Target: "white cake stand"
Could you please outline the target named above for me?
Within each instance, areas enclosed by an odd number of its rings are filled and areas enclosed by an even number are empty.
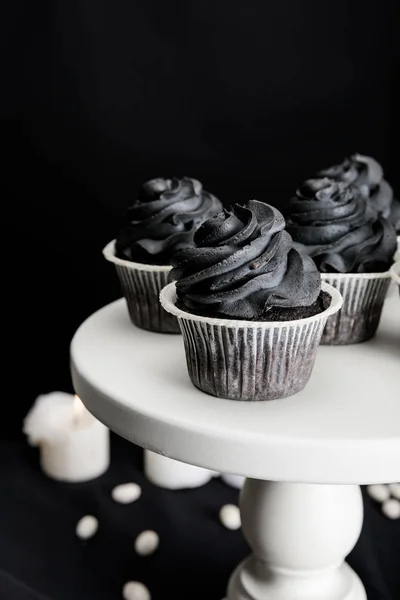
[[[386,301],[383,318],[376,338],[368,343],[344,347],[320,347],[311,380],[302,392],[288,399],[271,402],[247,403],[213,398],[194,388],[187,375],[182,339],[178,336],[153,334],[132,327],[123,300],[110,304],[87,319],[76,333],[71,346],[72,373],[75,390],[90,411],[114,431],[134,443],[162,455],[220,472],[247,476],[240,500],[243,531],[254,553],[236,569],[230,580],[227,593],[228,600],[365,600],[366,596],[361,582],[344,560],[357,541],[362,525],[362,500],[359,484],[400,481],[400,301],[393,293]]]

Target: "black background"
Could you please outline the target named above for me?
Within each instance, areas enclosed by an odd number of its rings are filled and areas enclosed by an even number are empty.
[[[0,35],[3,70],[0,103],[2,122],[2,199],[3,245],[2,260],[3,300],[2,341],[9,360],[3,376],[3,415],[0,424],[5,440],[19,433],[23,416],[39,393],[60,389],[72,392],[68,361],[69,341],[78,326],[92,311],[121,295],[113,269],[102,259],[101,248],[113,238],[140,183],[154,176],[186,175],[198,178],[227,205],[255,197],[280,207],[304,178],[356,151],[374,156],[384,165],[385,175],[400,195],[400,173],[394,150],[398,143],[398,98],[394,85],[399,56],[397,0],[339,0],[327,4],[316,0],[246,1],[100,0],[39,1],[16,0],[1,5]],[[371,530],[360,560],[370,561],[377,529]],[[375,580],[386,587],[388,579],[387,566],[376,569]],[[392,579],[392,595],[371,595],[371,599],[395,599]],[[391,547],[398,538],[384,538]]]

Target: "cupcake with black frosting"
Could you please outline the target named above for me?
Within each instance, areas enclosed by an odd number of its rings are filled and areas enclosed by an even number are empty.
[[[292,236],[298,247],[302,248],[314,261],[322,275],[322,279],[337,288],[343,296],[343,306],[340,312],[329,318],[322,339],[323,344],[346,344],[362,342],[372,338],[378,326],[385,296],[390,282],[389,270],[396,247],[396,233],[391,223],[376,211],[357,187],[324,178],[307,180],[297,191],[287,207],[287,229]]]
[[[171,268],[170,261],[173,254],[179,250],[192,246],[194,233],[202,222],[222,209],[222,204],[216,197],[204,190],[201,183],[194,179],[185,177],[181,179],[174,178],[170,179],[159,178],[148,181],[141,188],[137,198],[127,212],[126,224],[118,234],[116,239],[109,243],[103,250],[104,257],[115,264],[123,293],[126,299],[131,320],[137,326],[153,331],[169,333],[179,333],[179,327],[176,319],[163,310],[159,302],[159,292],[167,283]]]
[[[397,253],[395,257],[397,261],[400,257],[400,201],[394,197],[393,189],[384,177],[383,168],[374,158],[358,154],[354,154],[350,158],[346,158],[342,163],[321,171],[317,177],[327,177],[339,182],[357,187],[361,193],[378,213],[389,220],[395,229],[397,234]]]
[[[315,264],[305,253],[294,248],[292,238],[285,229],[285,221],[280,212],[267,204],[253,200],[246,206],[235,205],[203,223],[194,236],[194,247],[181,250],[173,256],[171,277],[176,280],[161,291],[161,301],[165,309],[178,318],[183,333],[189,374],[194,385],[209,394],[220,397],[247,401],[276,399],[291,395],[299,391],[306,385],[312,370],[318,345],[327,317],[340,309],[341,295],[329,285],[323,284]]]
[[[357,187],[361,193],[378,213],[384,217],[390,219],[392,204],[394,198],[392,188],[389,183],[385,180],[382,166],[373,158],[359,154],[354,154],[339,164],[323,170],[318,173],[318,178],[322,178],[327,177],[337,182]]]

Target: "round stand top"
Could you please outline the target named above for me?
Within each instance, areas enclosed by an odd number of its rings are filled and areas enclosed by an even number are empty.
[[[90,316],[78,329],[71,343],[71,368],[75,390],[89,410],[100,420],[120,435],[139,445],[172,458],[222,472],[269,480],[316,483],[361,484],[400,481],[400,301],[396,290],[387,299],[377,336],[369,342],[357,345],[334,347],[320,346],[310,381],[302,392],[282,400],[249,403],[215,398],[200,391],[191,384],[187,373],[182,336],[147,332],[131,325],[124,299],[116,301]]]

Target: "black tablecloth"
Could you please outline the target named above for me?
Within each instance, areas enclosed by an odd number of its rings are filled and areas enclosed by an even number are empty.
[[[227,580],[234,567],[250,551],[241,532],[226,530],[219,522],[218,513],[221,505],[238,501],[238,492],[218,480],[213,480],[203,487],[191,490],[169,491],[152,486],[143,476],[142,449],[112,435],[112,467],[99,479],[84,484],[66,484],[53,481],[41,473],[37,449],[29,447],[22,435],[0,441],[0,600],[115,600],[120,598],[124,583],[130,580],[141,580],[150,590],[153,600],[176,599],[221,600],[224,596]],[[364,497],[365,509],[364,527],[359,541],[348,560],[360,576],[367,590],[369,600],[398,600],[400,596],[400,521],[390,521],[380,514],[379,509],[368,497]],[[134,551],[134,538],[145,529],[154,529],[160,535],[160,547],[154,555],[140,558]],[[115,485],[133,480],[142,486],[142,498],[129,505],[116,504],[111,497],[111,491]],[[85,542],[80,541],[75,534],[76,522],[86,514],[93,514],[99,519],[99,529],[95,537]]]

